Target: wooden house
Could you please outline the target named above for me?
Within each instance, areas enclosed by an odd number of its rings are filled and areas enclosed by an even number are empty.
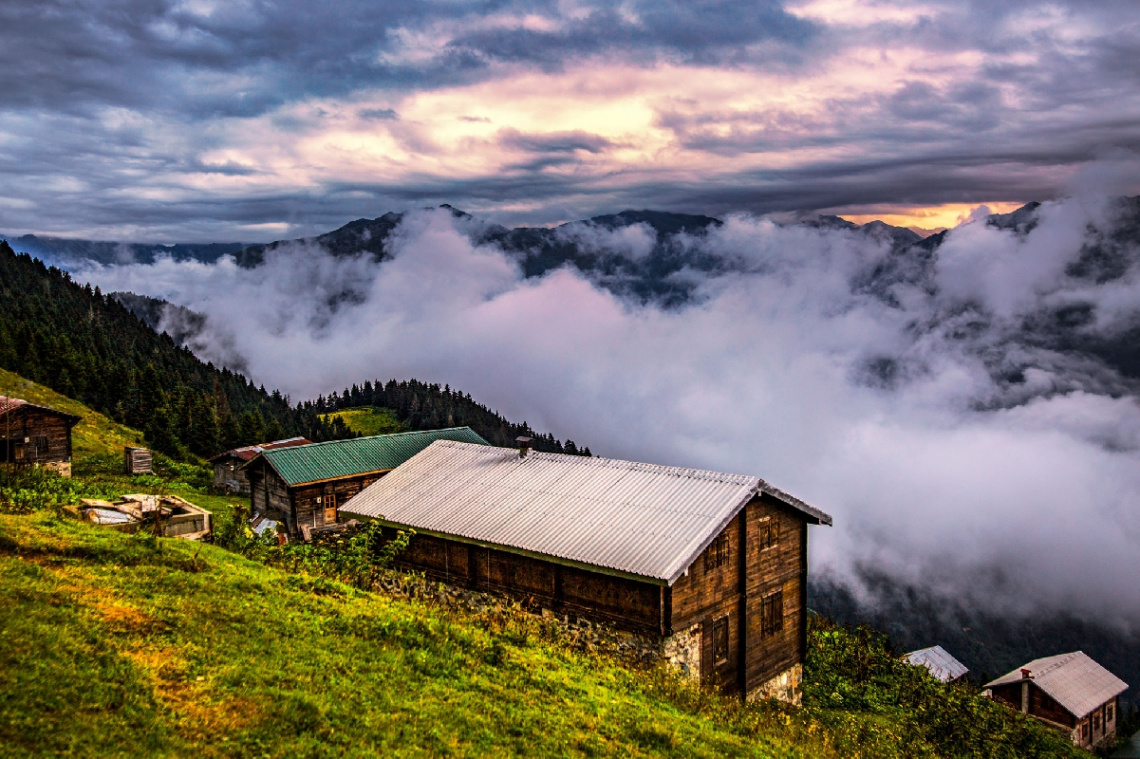
[[[257,454],[241,468],[250,484],[251,508],[253,518],[262,517],[281,523],[289,535],[296,536],[333,525],[338,521],[339,508],[347,500],[437,440],[455,440],[484,446],[487,442],[467,426],[440,430],[409,432],[266,449]]]
[[[151,451],[147,448],[132,446],[124,446],[124,470],[127,475],[153,474],[153,456]]]
[[[990,697],[1068,734],[1077,746],[1090,749],[1115,742],[1118,716],[1119,697],[1129,686],[1081,651],[1035,659],[985,685]]]
[[[63,476],[71,476],[72,446],[72,429],[82,418],[77,416],[15,398],[0,396],[0,455],[3,461],[11,464],[43,466],[56,470]]]
[[[798,703],[806,648],[807,525],[832,523],[827,515],[755,477],[623,461],[438,441],[351,500],[340,511],[349,518],[380,521],[387,536],[411,527],[417,533],[399,559],[402,564],[449,583],[517,596],[532,604],[656,638],[663,655],[694,679],[751,698],[775,697]]]
[[[250,495],[250,486],[246,473],[241,467],[263,451],[292,446],[308,445],[313,442],[301,436],[237,448],[216,455],[209,459],[214,469],[213,486],[217,491]]]

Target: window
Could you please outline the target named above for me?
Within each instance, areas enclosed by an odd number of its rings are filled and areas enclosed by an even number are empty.
[[[1113,721],[1114,717],[1114,712],[1112,703],[1105,706],[1105,719],[1106,723]]]
[[[1093,730],[1096,732],[1100,732],[1101,728],[1100,715],[1099,713],[1094,713],[1093,718]]]
[[[1086,741],[1089,737],[1089,730],[1090,726],[1087,720],[1082,724],[1081,732],[1082,730],[1082,739]]]
[[[706,572],[714,570],[728,563],[730,554],[728,535],[723,533],[716,538],[706,551],[705,556],[705,568]]]
[[[759,542],[760,550],[767,550],[777,546],[779,538],[779,523],[772,517],[764,517],[760,520],[759,529]]]
[[[767,637],[783,630],[783,613],[782,590],[777,590],[761,599],[761,637]]]
[[[713,632],[712,636],[713,654],[713,659],[715,663],[719,664],[727,661],[729,654],[729,639],[728,616],[713,621]]]

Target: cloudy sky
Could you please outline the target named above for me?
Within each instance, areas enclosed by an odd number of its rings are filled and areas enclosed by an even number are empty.
[[[824,210],[926,228],[952,225],[981,202],[996,210],[1065,194],[1086,163],[1128,161],[1140,144],[1140,6],[1131,0],[1012,2],[834,0],[592,3],[585,0],[496,2],[303,2],[295,0],[5,0],[0,9],[0,231],[146,241],[270,240],[329,230],[351,219],[445,202],[506,224],[546,224],[632,207],[724,214]]]

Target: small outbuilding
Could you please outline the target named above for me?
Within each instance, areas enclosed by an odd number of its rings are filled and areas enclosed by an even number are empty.
[[[42,466],[53,469],[68,478],[71,474],[72,452],[72,428],[80,421],[81,417],[48,407],[30,403],[22,399],[0,396],[0,460],[17,465]]]
[[[537,452],[504,448],[444,440],[434,443],[352,499],[340,510],[344,516],[381,523],[386,538],[410,528],[416,533],[397,561],[402,565],[451,584],[516,596],[531,604],[640,634],[658,642],[663,656],[696,681],[751,699],[772,697],[799,703],[806,650],[808,525],[831,524],[832,517],[756,477],[601,458]]]
[[[303,437],[295,437],[236,448],[216,455],[208,460],[214,468],[213,484],[215,489],[223,492],[250,495],[250,486],[246,473],[241,467],[263,451],[312,444],[310,440]]]
[[[487,442],[467,426],[439,430],[407,432],[262,450],[241,468],[250,483],[251,516],[264,517],[280,523],[288,535],[295,537],[336,524],[342,504],[437,440],[450,440],[485,446]]]
[[[912,665],[925,667],[933,677],[944,683],[953,682],[965,676],[969,671],[967,667],[951,655],[941,646],[937,645],[908,653],[902,657],[904,661]]]
[[[985,685],[986,693],[992,698],[1039,720],[1070,735],[1075,745],[1090,749],[1115,742],[1118,716],[1118,698],[1129,686],[1081,651],[1035,659]]]

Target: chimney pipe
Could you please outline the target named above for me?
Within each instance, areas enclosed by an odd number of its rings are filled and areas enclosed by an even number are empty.
[[[515,438],[519,448],[519,458],[525,458],[530,448],[533,441],[533,438],[525,436],[520,436]]]

